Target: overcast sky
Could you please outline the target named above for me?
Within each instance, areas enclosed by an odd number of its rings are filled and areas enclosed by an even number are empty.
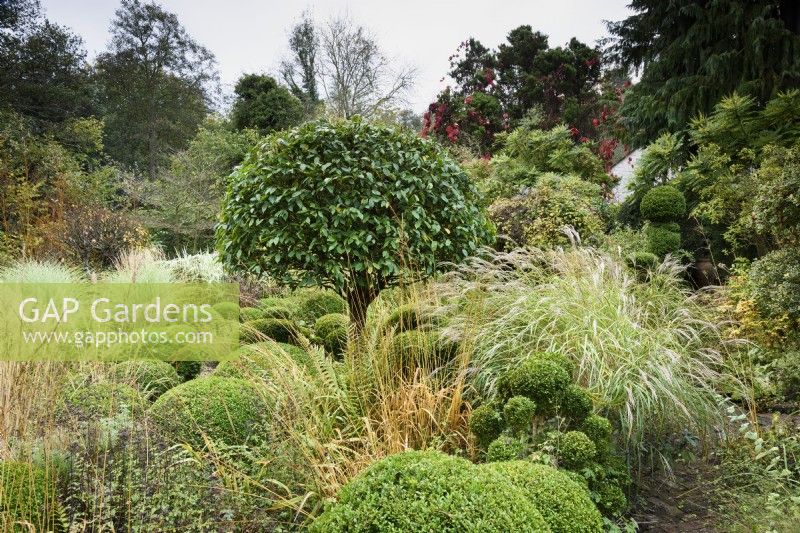
[[[346,12],[375,33],[388,56],[419,69],[415,89],[410,99],[411,108],[420,113],[445,84],[439,81],[448,69],[448,57],[466,37],[474,36],[490,49],[496,47],[511,29],[526,23],[550,36],[550,46],[564,45],[573,35],[590,44],[607,35],[603,21],[623,19],[628,13],[627,0],[393,0],[265,1],[243,0],[161,0],[160,4],[177,15],[192,36],[215,54],[224,92],[230,93],[236,80],[242,73],[259,72],[274,73],[287,50],[287,32],[304,10],[309,10],[317,21]],[[118,0],[41,0],[47,16],[53,21],[69,27],[82,36],[91,59],[107,46],[110,22],[119,4]]]

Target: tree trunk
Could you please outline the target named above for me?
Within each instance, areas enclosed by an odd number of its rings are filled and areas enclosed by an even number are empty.
[[[364,328],[366,321],[367,309],[370,303],[374,300],[377,295],[373,289],[363,286],[356,286],[346,291],[345,296],[348,304],[351,321],[353,325],[352,331],[355,337],[358,337]]]

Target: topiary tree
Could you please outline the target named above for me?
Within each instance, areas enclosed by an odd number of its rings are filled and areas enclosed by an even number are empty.
[[[485,460],[490,463],[493,462],[510,461],[522,458],[526,449],[525,443],[513,437],[506,435],[502,435],[491,442],[487,448]]]
[[[683,193],[675,187],[668,185],[652,187],[642,198],[640,205],[640,213],[643,219],[653,222],[675,222],[685,215],[686,211],[686,202]]]
[[[152,405],[149,411],[150,415],[163,430],[168,438],[197,447],[204,447],[204,437],[232,445],[242,445],[267,419],[268,406],[264,395],[265,391],[252,383],[244,380],[212,376],[195,379],[184,383],[166,392]]]
[[[595,445],[587,435],[579,431],[569,431],[560,436],[558,444],[558,453],[559,463],[569,470],[579,470],[590,463],[596,456],[596,449]]]
[[[475,435],[478,442],[482,447],[486,446],[501,434],[504,428],[504,422],[499,412],[489,403],[483,404],[472,411],[469,422],[469,429]]]
[[[228,269],[269,275],[290,286],[323,285],[334,289],[346,298],[356,332],[365,324],[367,307],[381,289],[393,283],[409,266],[403,258],[413,258],[413,273],[432,274],[443,261],[456,261],[473,253],[477,247],[489,241],[490,231],[476,199],[476,190],[466,174],[440,146],[404,130],[354,119],[346,121],[321,121],[309,123],[287,132],[275,134],[249,155],[231,178],[216,235],[221,258]]]
[[[686,213],[686,201],[682,192],[673,186],[667,185],[652,187],[642,198],[639,208],[642,218],[650,223],[645,230],[648,244],[648,252],[660,257],[676,252],[680,249],[681,243],[680,227],[678,224]]]
[[[526,495],[503,475],[493,470],[475,467],[466,460],[433,451],[409,451],[387,457],[371,465],[342,488],[338,496],[338,501],[327,509],[310,527],[312,533],[391,531],[411,531],[450,532],[479,531],[489,533],[497,533],[510,531],[547,533],[551,531],[541,514]]]
[[[536,415],[536,406],[535,402],[523,396],[514,396],[507,401],[503,409],[503,418],[506,424],[513,432],[518,433],[530,431],[534,419]]]
[[[534,355],[505,374],[502,378],[501,385],[502,393],[505,397],[518,396],[524,396],[534,401],[539,415],[550,415],[555,412],[565,391],[570,384],[570,376],[563,367],[553,360],[538,357]]]
[[[541,513],[553,533],[599,533],[603,531],[603,523],[601,515],[592,501],[585,487],[575,481],[566,473],[545,465],[522,460],[490,463],[478,467],[497,472],[521,489]]]

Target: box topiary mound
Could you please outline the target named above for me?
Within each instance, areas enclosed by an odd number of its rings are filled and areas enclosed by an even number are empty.
[[[475,435],[479,445],[482,447],[486,446],[500,435],[504,428],[504,421],[502,417],[495,407],[487,403],[478,407],[472,411],[469,422],[469,429]]]
[[[534,401],[537,407],[537,415],[549,415],[554,413],[571,381],[570,375],[565,369],[564,365],[552,359],[532,356],[504,375],[500,384],[502,397],[507,398],[514,396],[524,396]]]
[[[274,371],[279,371],[285,366],[281,359],[281,355],[289,357],[299,365],[313,374],[314,366],[308,353],[296,346],[284,343],[279,343],[272,341],[268,341],[240,347],[235,358],[221,362],[214,370],[213,375],[218,377],[251,380],[268,380]]]
[[[78,421],[89,421],[115,417],[124,412],[135,413],[144,411],[146,401],[138,391],[129,385],[110,382],[102,382],[83,385],[66,391],[59,406],[59,418]]]
[[[212,306],[212,309],[220,315],[226,320],[233,321],[238,320],[240,309],[239,304],[232,302],[221,302]]]
[[[338,502],[329,507],[311,526],[310,531],[318,533],[390,531],[403,532],[419,531],[434,532],[547,532],[551,531],[540,513],[529,499],[503,475],[490,469],[476,467],[464,459],[446,455],[435,451],[410,451],[387,457],[371,465],[342,488],[338,496]]]
[[[334,313],[341,314],[347,314],[347,304],[343,298],[331,290],[317,289],[304,289],[296,292],[290,298],[296,307],[295,311],[297,318],[308,325],[312,325],[321,317],[325,315]]]
[[[1,461],[0,466],[0,531],[27,531],[30,527],[24,527],[19,523],[28,523],[33,526],[33,531],[52,531],[56,528],[55,517],[55,511],[57,506],[56,495],[55,478],[51,473],[38,466],[22,462],[12,461]]]
[[[678,225],[668,224],[659,224],[655,225],[649,225],[645,230],[647,241],[648,252],[658,257],[664,257],[665,255],[674,253],[680,250],[681,242],[681,236],[679,231],[674,228]]]
[[[338,313],[331,313],[321,316],[316,322],[314,328],[316,335],[322,343],[327,353],[335,357],[341,357],[347,346],[348,335],[349,319],[346,315]]]
[[[579,470],[586,466],[596,458],[596,446],[588,436],[582,432],[578,431],[569,431],[560,436],[558,446],[558,456],[559,464],[570,470]]]
[[[642,198],[640,205],[640,213],[643,219],[658,223],[663,222],[674,222],[679,220],[685,215],[687,207],[685,198],[682,192],[673,186],[668,185],[652,187]]]
[[[603,531],[603,521],[600,513],[591,499],[585,487],[574,481],[565,473],[546,465],[538,464],[527,461],[492,462],[481,466],[480,469],[488,469],[503,476],[519,488],[540,512],[552,531],[556,533],[599,533]]]
[[[204,435],[214,441],[224,442],[231,445],[243,444],[266,420],[268,409],[263,390],[256,385],[244,380],[211,376],[196,379],[182,384],[166,392],[152,405],[149,411],[150,415],[163,431],[168,439],[198,447],[204,447]]]
[[[166,391],[179,384],[181,380],[175,368],[167,362],[151,359],[126,361],[116,364],[113,369],[113,375],[117,381],[134,385],[147,399],[154,400]]]
[[[304,335],[303,330],[292,320],[273,318],[260,318],[243,323],[240,335],[241,342],[246,344],[264,341],[266,339],[270,339],[277,342],[290,343],[297,343],[299,339]]]

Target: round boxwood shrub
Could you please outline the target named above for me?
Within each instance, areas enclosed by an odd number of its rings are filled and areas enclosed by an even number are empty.
[[[137,390],[127,384],[108,382],[100,382],[79,386],[66,392],[59,410],[60,417],[81,421],[89,421],[104,418],[113,418],[125,412],[132,413],[142,412],[145,407],[145,400]]]
[[[113,374],[116,380],[125,383],[134,384],[146,398],[153,400],[171,388],[179,384],[181,380],[175,368],[167,362],[152,359],[134,360],[126,361],[116,364],[113,369]]]
[[[564,392],[570,384],[571,378],[565,369],[555,361],[548,359],[534,356],[526,359],[519,365],[505,374],[501,381],[501,392],[505,398],[513,396],[524,396],[534,401],[537,407],[537,415],[548,416],[554,414]]]
[[[246,322],[242,325],[242,329],[240,335],[241,341],[246,344],[262,341],[267,338],[277,342],[290,343],[297,343],[302,331],[295,322],[286,319],[266,318],[261,318]]]
[[[652,187],[642,198],[640,204],[640,213],[643,219],[655,222],[673,222],[678,221],[685,215],[687,207],[685,198],[682,192],[673,186],[668,185]]]
[[[322,343],[327,353],[339,358],[343,353],[347,346],[348,335],[349,319],[346,315],[338,313],[333,313],[324,315],[317,320],[314,327],[315,333]]]
[[[486,457],[486,462],[509,461],[522,458],[525,451],[525,444],[518,439],[506,435],[502,435],[492,441],[487,448]]]
[[[571,470],[580,470],[589,464],[596,456],[596,448],[593,442],[587,435],[580,431],[569,431],[560,436],[558,446],[558,455],[559,465]]]
[[[562,397],[559,411],[562,416],[568,419],[574,424],[579,424],[591,414],[593,409],[593,401],[587,390],[574,384],[567,387]]]
[[[610,421],[606,418],[596,414],[592,414],[585,419],[580,426],[580,430],[590,438],[599,449],[601,445],[610,441],[612,433],[612,426]]]
[[[614,517],[619,516],[626,510],[628,503],[627,498],[621,487],[617,484],[610,481],[603,480],[592,484],[592,489],[595,494],[595,500],[598,508],[604,515]]]
[[[384,531],[407,532],[417,531],[454,533],[468,531],[478,531],[487,533],[514,532],[550,532],[549,528],[539,512],[529,499],[504,476],[492,470],[478,468],[464,459],[432,451],[411,451],[387,457],[371,465],[342,488],[338,496],[338,502],[329,507],[311,526],[311,533],[364,532]]]
[[[232,445],[239,445],[245,443],[250,435],[266,420],[268,409],[263,390],[256,385],[244,380],[211,376],[198,378],[184,383],[166,392],[152,405],[149,412],[152,417],[163,430],[166,436],[175,441],[190,444],[201,448],[204,444],[203,434],[214,441],[220,441]]]
[[[270,378],[274,371],[282,371],[282,360],[276,356],[280,354],[287,355],[300,366],[313,373],[313,367],[309,354],[297,346],[271,341],[266,341],[240,347],[234,358],[223,361],[215,368],[213,375],[218,377],[250,380],[255,379],[265,380]]]
[[[508,427],[513,431],[518,433],[530,431],[533,420],[536,414],[536,406],[535,402],[524,396],[514,396],[507,401],[503,409],[503,417]]]
[[[225,319],[233,321],[237,320],[240,314],[240,309],[238,304],[233,302],[221,302],[215,305],[211,308]]]
[[[658,257],[663,257],[668,254],[672,254],[680,250],[681,242],[681,236],[678,230],[676,232],[674,226],[666,224],[651,224],[646,228],[645,233],[647,240],[648,251]]]
[[[242,323],[247,322],[259,319],[263,317],[264,311],[261,307],[245,307],[240,310],[239,318]]]
[[[347,304],[342,297],[330,290],[314,289],[306,289],[297,292],[291,297],[297,307],[296,314],[299,320],[303,321],[309,325],[313,325],[320,317],[330,314],[347,314]]]
[[[469,429],[475,436],[480,446],[484,447],[500,435],[504,428],[504,423],[500,414],[492,405],[487,403],[480,406],[472,411],[469,422]]]
[[[259,318],[271,318],[293,320],[296,318],[294,310],[287,304],[276,305],[278,304],[260,308],[261,313]]]
[[[187,381],[195,378],[202,370],[202,361],[186,360],[180,360],[178,361],[172,361],[172,365],[175,369],[182,381]]]
[[[23,527],[19,522],[32,524],[34,531],[52,531],[56,529],[55,519],[57,502],[56,497],[55,475],[50,471],[36,465],[17,461],[0,461],[0,531],[27,531],[28,527]]]
[[[540,512],[552,531],[556,533],[601,533],[603,529],[602,516],[591,499],[585,486],[576,482],[566,473],[546,465],[533,463],[529,461],[510,461],[485,464],[480,467],[493,470],[508,479],[526,495]]]
[[[575,374],[576,367],[574,362],[569,358],[557,352],[539,352],[532,355],[537,359],[550,361],[555,363],[565,370],[565,371],[570,378]]]

